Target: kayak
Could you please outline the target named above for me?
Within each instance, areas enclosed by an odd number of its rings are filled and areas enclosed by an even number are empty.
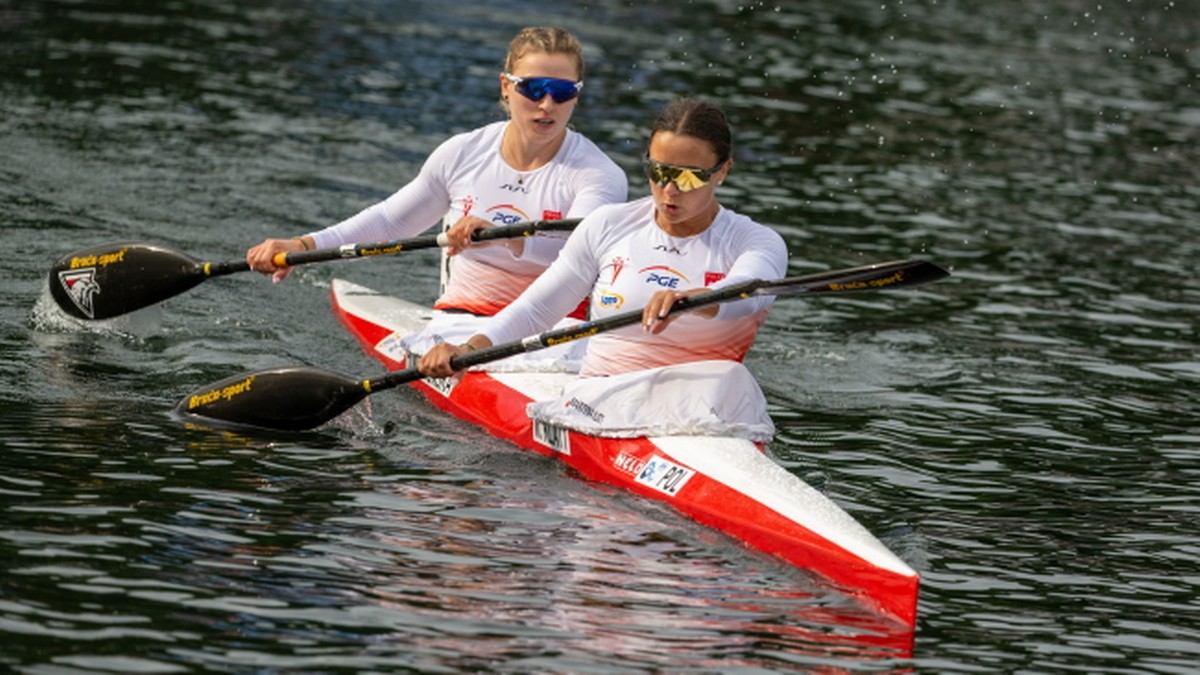
[[[516,445],[565,462],[589,480],[615,485],[648,499],[664,502],[700,523],[723,532],[757,550],[774,555],[830,581],[835,588],[873,610],[912,628],[916,623],[919,575],[837,504],[765,455],[760,444],[742,437],[697,434],[621,437],[594,435],[529,417],[528,404],[555,399],[576,376],[569,372],[474,369],[449,378],[416,380],[409,385],[423,393],[434,406]],[[411,358],[401,341],[421,332],[435,316],[431,309],[337,278],[331,289],[333,312],[367,352],[391,370],[404,369]]]

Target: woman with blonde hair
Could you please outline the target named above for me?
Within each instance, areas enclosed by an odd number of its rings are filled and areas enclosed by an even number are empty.
[[[627,195],[627,180],[621,169],[584,135],[567,128],[583,87],[584,63],[581,45],[568,31],[552,27],[530,27],[522,30],[511,42],[498,82],[501,102],[508,118],[452,137],[435,149],[414,179],[390,197],[333,226],[295,238],[268,239],[246,252],[251,267],[280,281],[291,269],[276,266],[273,259],[280,252],[334,247],[350,243],[374,243],[415,236],[441,220],[450,241],[449,275],[434,309],[463,311],[476,315],[492,315],[512,301],[556,258],[566,236],[545,231],[526,239],[471,245],[470,236],[478,228],[534,220],[581,218],[603,204],[623,202]]]

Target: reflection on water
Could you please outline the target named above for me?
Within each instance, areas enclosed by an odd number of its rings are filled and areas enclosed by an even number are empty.
[[[22,593],[3,604],[6,631],[27,636],[31,645],[73,645],[93,659],[91,644],[138,644],[146,663],[183,661],[225,669],[256,666],[386,668],[397,658],[414,667],[448,665],[470,669],[501,661],[559,670],[573,663],[637,662],[667,666],[697,652],[731,655],[719,663],[903,654],[910,638],[862,611],[788,586],[793,573],[780,563],[748,557],[694,525],[676,533],[671,514],[622,504],[620,495],[602,494],[548,467],[546,461],[491,442],[475,456],[416,464],[417,444],[395,464],[370,448],[273,446],[209,433],[181,436],[166,426],[106,424],[96,419],[86,433],[108,427],[109,439],[71,438],[73,447],[120,443],[120,454],[53,449],[36,442],[15,442],[5,455],[27,477],[6,480],[4,494],[23,503],[9,505],[0,541],[16,555],[7,572]],[[541,477],[533,489],[524,477],[533,471]]]
[[[1186,672],[1200,656],[1195,623],[1199,344],[1196,333],[1200,138],[1200,5],[1181,3],[1009,2],[557,3],[138,2],[0,2],[0,225],[10,246],[0,296],[0,670],[365,669],[583,671],[778,669],[831,670]],[[45,310],[45,270],[65,252],[106,241],[142,238],[207,259],[231,259],[265,235],[298,234],[352,214],[407,180],[446,135],[498,118],[493,77],[507,41],[519,26],[554,21],[579,32],[589,51],[588,85],[573,121],[635,176],[648,121],[668,98],[687,91],[719,100],[737,132],[736,165],[721,200],[777,228],[789,243],[794,274],[921,255],[954,269],[952,279],[904,293],[780,300],[747,362],[765,389],[779,432],[770,450],[781,463],[835,499],[923,575],[916,644],[811,578],[657,506],[590,484],[442,416],[409,391],[375,397],[321,432],[286,438],[242,436],[180,426],[166,413],[185,392],[235,372],[299,362],[367,376],[378,372],[328,316],[328,280],[340,275],[430,301],[437,274],[434,256],[302,268],[278,287],[252,275],[216,279],[146,312],[85,330]]]

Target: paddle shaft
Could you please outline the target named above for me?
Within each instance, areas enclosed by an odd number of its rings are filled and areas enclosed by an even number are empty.
[[[185,397],[175,411],[186,419],[198,419],[210,424],[247,428],[293,431],[312,429],[333,419],[371,394],[425,378],[423,374],[413,367],[371,379],[354,379],[329,370],[307,367],[286,367],[257,371],[227,378]],[[949,274],[934,263],[909,260],[770,281],[752,280],[678,299],[667,314],[676,314],[712,304],[760,295],[777,295],[841,293],[907,287],[934,281]],[[636,310],[564,328],[555,329],[521,340],[494,346],[452,358],[450,364],[456,371],[521,353],[533,351],[576,340],[640,322],[643,311]]]
[[[905,260],[775,280],[752,280],[677,299],[671,306],[668,315],[679,314],[714,304],[764,295],[786,295],[877,290],[915,285],[942,278],[948,274],[934,263],[917,260]],[[643,310],[635,310],[567,327],[551,330],[534,336],[474,351],[451,358],[450,366],[457,371],[526,352],[530,352],[581,339],[642,322]],[[363,381],[364,388],[371,392],[391,388],[425,378],[416,368],[412,367]]]
[[[444,247],[449,244],[446,232],[373,244],[348,244],[340,247],[302,251],[296,251],[276,254],[273,261],[277,266],[293,266],[308,263],[396,254],[403,251]],[[541,231],[560,231],[573,229],[582,219],[560,219],[522,222],[512,225],[480,229],[472,233],[471,240],[477,242],[532,236]]]
[[[174,249],[144,242],[131,242],[105,244],[72,252],[55,263],[48,274],[50,292],[57,305],[69,315],[87,321],[110,319],[160,302],[180,294],[213,277],[249,271],[250,267],[245,259],[220,262],[203,262]],[[445,246],[447,239],[444,233],[373,244],[350,244],[335,248],[281,253],[274,258],[277,265],[290,266],[316,262],[396,254],[404,251]],[[580,219],[535,221],[479,230],[472,234],[473,242],[532,236],[540,231],[573,229]]]

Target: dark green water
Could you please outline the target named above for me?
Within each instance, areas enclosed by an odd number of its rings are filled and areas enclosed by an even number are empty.
[[[964,672],[1187,673],[1200,658],[1200,336],[1200,5],[1184,1],[628,2],[123,2],[0,0],[0,227],[6,252],[0,290],[0,670],[32,673],[238,671],[756,672],[770,670]],[[210,260],[235,259],[264,236],[304,232],[353,213],[401,185],[446,135],[497,119],[495,72],[508,39],[523,24],[557,23],[577,32],[589,49],[588,86],[574,122],[634,176],[649,121],[668,98],[689,92],[721,102],[736,125],[737,162],[722,201],[779,229],[789,242],[794,273],[921,255],[953,269],[954,278],[913,292],[779,302],[748,362],[766,390],[780,432],[771,450],[783,464],[833,497],[923,574],[920,616],[912,655],[890,651],[885,630],[813,580],[658,506],[576,480],[558,464],[514,449],[436,412],[409,391],[383,393],[317,434],[254,438],[183,428],[166,413],[189,390],[246,369],[301,362],[359,375],[378,371],[328,313],[328,281],[339,276],[428,302],[437,282],[433,255],[306,267],[277,287],[252,274],[211,281],[159,307],[97,329],[71,326],[43,308],[44,273],[70,250],[121,239],[153,240]]]

